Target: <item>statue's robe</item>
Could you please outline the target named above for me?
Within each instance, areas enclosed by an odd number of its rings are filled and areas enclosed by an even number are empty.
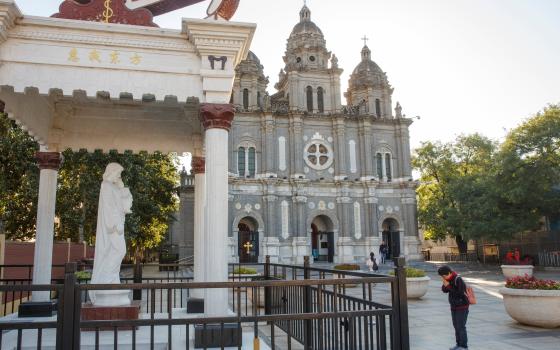
[[[126,245],[124,233],[125,214],[131,209],[127,202],[126,195],[130,195],[128,189],[121,188],[117,185],[106,180],[102,182],[99,201],[94,263],[93,272],[91,280],[91,284],[116,284],[120,283],[120,269],[121,263],[126,253]],[[92,302],[95,303],[95,291],[90,291],[89,295]]]

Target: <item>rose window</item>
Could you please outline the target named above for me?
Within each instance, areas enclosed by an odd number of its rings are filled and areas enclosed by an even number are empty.
[[[321,141],[314,140],[307,145],[304,157],[305,161],[309,167],[318,170],[323,170],[328,168],[332,164],[333,160],[333,154],[332,150],[329,145]]]

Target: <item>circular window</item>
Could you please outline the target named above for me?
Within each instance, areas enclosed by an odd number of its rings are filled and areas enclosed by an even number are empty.
[[[310,56],[309,59],[312,63],[313,62],[315,61],[315,56]]]
[[[324,170],[331,166],[333,159],[333,154],[332,150],[330,146],[324,142],[320,140],[313,140],[305,146],[304,159],[308,166],[316,170]]]
[[[296,60],[297,63],[300,63],[301,61],[301,57],[297,57]]]

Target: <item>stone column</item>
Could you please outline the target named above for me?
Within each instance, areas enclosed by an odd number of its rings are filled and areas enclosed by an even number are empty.
[[[205,255],[205,246],[204,242],[205,234],[204,227],[206,198],[205,175],[205,158],[201,157],[193,156],[191,164],[192,168],[191,173],[194,174],[194,240],[193,244],[194,248],[194,282],[202,282],[206,280],[204,273],[204,269],[205,263],[204,259]],[[204,296],[203,290],[193,290],[192,293],[194,298],[203,298]]]
[[[206,103],[201,105],[200,118],[205,130],[206,170],[206,195],[205,226],[205,277],[207,282],[228,282],[228,253],[227,249],[228,233],[228,134],[231,127],[234,115],[234,107],[229,104],[212,104]],[[206,289],[205,294],[205,312],[207,316],[225,316],[228,312],[228,289]]]
[[[334,149],[335,157],[335,179],[343,180],[347,176],[346,169],[346,151],[345,126],[345,122],[344,117],[339,117],[334,120],[334,124],[335,144],[335,151]]]
[[[303,123],[300,115],[294,115],[291,121],[291,125],[293,132],[293,145],[292,143],[293,151],[294,162],[295,170],[293,167],[292,177],[296,178],[305,177],[304,171],[303,148]]]
[[[63,158],[61,154],[57,152],[38,152],[36,156],[40,171],[39,192],[37,210],[36,239],[35,243],[33,271],[33,284],[51,284],[52,255],[53,249],[54,227],[58,170],[62,162]],[[46,302],[50,301],[50,292],[46,291],[34,292],[32,295],[32,301],[37,302]]]

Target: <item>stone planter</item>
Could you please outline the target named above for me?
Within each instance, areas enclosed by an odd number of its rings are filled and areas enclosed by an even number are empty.
[[[407,278],[406,277],[407,295],[407,299],[419,299],[423,297],[427,293],[430,281],[430,277],[426,276],[425,277]]]
[[[503,295],[505,308],[510,317],[520,323],[532,326],[547,328],[553,328],[560,327],[560,290],[534,290],[522,289],[502,288],[499,292]]]
[[[515,277],[522,277],[526,275],[530,277],[534,276],[533,275],[533,272],[534,266],[530,265],[501,265],[502,271],[505,278],[508,279]]]

